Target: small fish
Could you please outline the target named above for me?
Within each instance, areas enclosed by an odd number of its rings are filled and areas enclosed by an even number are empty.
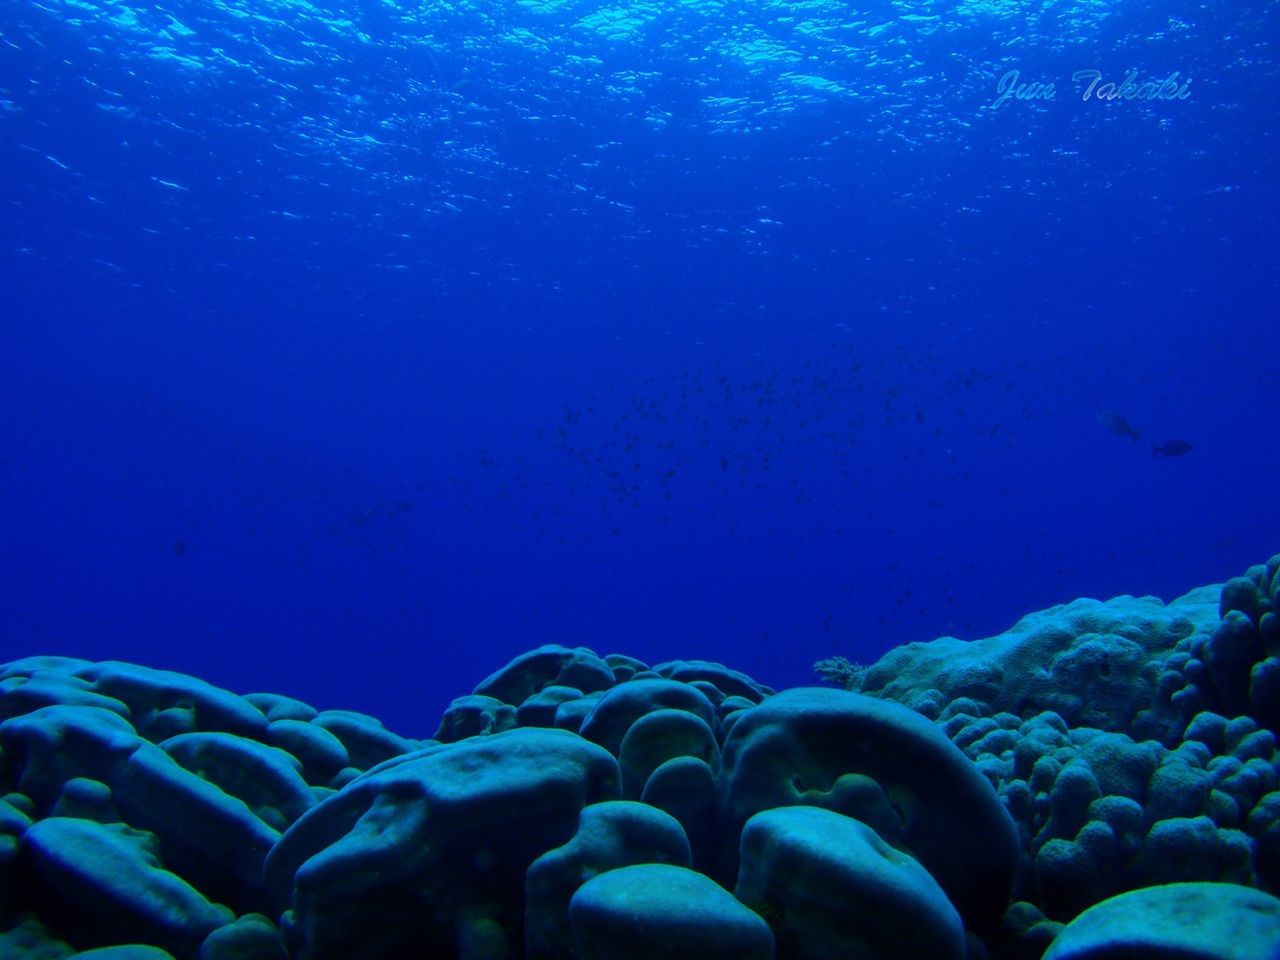
[[[1192,450],[1192,445],[1187,441],[1175,439],[1160,445],[1153,444],[1153,456],[1159,456],[1168,458],[1182,456],[1188,453]]]
[[[1109,430],[1119,436],[1127,436],[1136,443],[1140,436],[1140,432],[1132,428],[1125,417],[1114,411],[1103,411],[1097,415],[1098,421]]]
[[[173,547],[175,554],[180,555],[178,556],[185,555],[188,551],[188,543],[185,539],[179,538],[174,541]]]

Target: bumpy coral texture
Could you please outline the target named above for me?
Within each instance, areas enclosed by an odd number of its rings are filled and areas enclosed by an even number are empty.
[[[519,656],[448,708],[432,740],[406,740],[361,713],[324,711],[276,694],[235,695],[191,677],[120,663],[38,656],[0,666],[0,957],[118,960],[397,960],[402,957],[553,960],[666,957],[1005,958],[1143,956],[1280,957],[1280,767],[1275,740],[1280,713],[1280,556],[1221,587],[1203,588],[1166,605],[1152,598],[1081,601],[1029,616],[997,638],[909,645],[843,677],[853,689],[805,688],[778,693],[721,664],[682,660],[650,667],[628,656],[550,645]],[[1214,937],[1174,921],[1190,903],[1233,937]]]

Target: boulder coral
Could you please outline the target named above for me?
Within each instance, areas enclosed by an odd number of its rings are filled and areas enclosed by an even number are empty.
[[[1193,958],[1197,960],[1263,960],[1276,957],[1280,936],[1280,899],[1257,890],[1233,884],[1203,882],[1160,885],[1130,891],[1093,906],[1067,925],[1044,956],[1044,960],[1126,960],[1138,957]]]
[[[726,737],[720,789],[722,838],[727,858],[721,867],[727,874],[737,868],[735,852],[742,827],[758,812],[789,805],[822,806],[864,822],[892,846],[911,854],[934,876],[968,921],[979,927],[996,922],[1008,904],[1018,864],[1019,848],[1016,827],[989,782],[934,724],[899,704],[843,691],[821,688],[784,690],[743,715]]]
[[[1218,587],[1206,587],[1166,604],[1152,598],[1079,601],[1026,617],[1004,635],[970,642],[948,638],[889,651],[878,663],[841,673],[850,688],[772,689],[725,665],[695,659],[648,665],[625,654],[546,644],[517,657],[450,704],[428,740],[405,738],[366,714],[318,708],[278,693],[233,694],[192,677],[131,664],[39,655],[0,665],[0,958],[117,960],[629,960],[633,958],[1089,960],[1139,956],[1161,960],[1273,960],[1280,955],[1280,602],[1280,557]]]
[[[575,950],[580,960],[647,960],[661,956],[670,960],[770,960],[774,955],[774,937],[766,922],[702,873],[671,865],[641,864],[608,871],[587,882],[575,893],[568,909]]]
[[[931,719],[993,784],[1018,826],[1023,857],[1015,897],[1036,904],[1055,920],[1067,921],[1102,900],[1137,888],[1176,882],[1228,882],[1280,891],[1280,802],[1274,697],[1260,693],[1276,652],[1273,638],[1279,556],[1220,587],[1200,588],[1166,605],[1153,598],[1080,601],[1027,617],[1004,635],[967,643],[948,638],[899,648],[855,675],[854,687],[865,694],[905,703]],[[1079,663],[1087,650],[1094,650],[1091,670],[1063,672],[1064,658]],[[1130,679],[1117,686],[1111,680],[1118,674]]]
[[[896,957],[928,957],[937,960],[963,960],[966,948],[963,921],[944,891],[921,863],[885,842],[873,829],[857,820],[821,807],[787,806],[762,811],[748,820],[742,832],[740,866],[734,894],[769,917],[795,956],[807,960],[835,960],[852,955],[865,960],[891,960]]]

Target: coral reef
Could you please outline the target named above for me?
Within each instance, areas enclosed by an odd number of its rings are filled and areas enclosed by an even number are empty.
[[[710,958],[1011,960],[1126,957],[1274,960],[1280,952],[1280,758],[1275,754],[1280,705],[1280,556],[1219,588],[1203,588],[1166,605],[1151,598],[1077,602],[1026,617],[1004,635],[967,643],[950,638],[898,648],[865,668],[832,657],[822,672],[846,685],[774,691],[715,662],[675,661],[650,667],[631,657],[549,644],[518,657],[450,705],[431,740],[406,740],[361,713],[319,710],[278,694],[235,695],[191,677],[124,663],[35,656],[0,666],[0,957],[113,960],[296,960]]]
[[[1023,854],[1016,896],[1064,922],[1102,900],[1136,888],[1171,882],[1226,881],[1276,893],[1280,887],[1280,798],[1276,749],[1280,631],[1277,619],[1280,556],[1221,586],[1201,588],[1166,605],[1152,597],[1078,601],[1026,617],[1003,635],[968,643],[950,638],[895,649],[852,679],[855,690],[902,702],[934,720],[996,788],[1019,828]]]

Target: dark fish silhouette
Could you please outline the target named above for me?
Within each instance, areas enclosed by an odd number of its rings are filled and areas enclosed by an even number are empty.
[[[1188,453],[1192,450],[1192,445],[1186,441],[1182,440],[1172,440],[1160,445],[1153,444],[1153,456],[1170,457],[1176,457],[1184,455]]]
[[[188,543],[185,539],[179,538],[174,541],[173,548],[176,555],[185,555],[188,551]]]
[[[1140,432],[1132,428],[1125,417],[1114,411],[1103,411],[1097,415],[1098,421],[1110,431],[1120,436],[1126,436],[1136,442],[1140,436]]]

